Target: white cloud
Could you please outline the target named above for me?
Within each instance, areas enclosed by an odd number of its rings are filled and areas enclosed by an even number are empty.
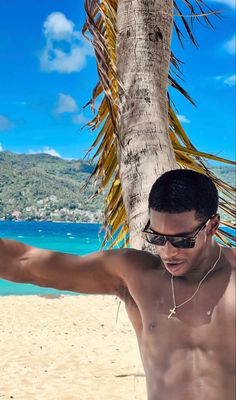
[[[229,87],[235,86],[236,82],[236,75],[234,75],[236,74],[232,75],[225,79],[224,82],[226,85],[231,86]]]
[[[93,55],[92,47],[86,42],[81,33],[75,30],[74,23],[66,17],[63,13],[58,12],[54,12],[45,19],[43,31],[46,40],[46,44],[40,55],[40,64],[43,71],[49,72],[70,73],[79,71],[85,67],[87,63],[87,57]]]
[[[82,114],[76,114],[78,115],[74,115],[72,119],[72,122],[77,125],[84,125],[88,123],[89,121],[89,119]]]
[[[15,125],[13,121],[12,121],[7,117],[3,115],[0,115],[0,133],[2,130],[2,132],[4,131],[8,131],[13,128],[14,128]]]
[[[48,146],[44,146],[42,150],[35,151],[33,150],[29,150],[29,154],[40,154],[42,153],[61,158],[61,155],[54,149],[48,147]]]
[[[72,96],[61,93],[59,93],[58,96],[58,101],[57,105],[55,109],[55,113],[57,114],[68,113],[72,113],[77,111],[77,106],[76,102]]]
[[[225,50],[231,54],[233,54],[233,56],[236,52],[236,36],[234,35],[231,39],[224,44],[224,46]]]
[[[4,151],[3,145],[0,143],[0,152]]]
[[[67,19],[63,13],[58,12],[54,12],[48,16],[44,23],[44,27],[43,31],[45,36],[48,38],[55,40],[70,40],[74,30],[74,23],[68,19]]]
[[[235,9],[236,5],[235,0],[208,0],[208,1],[216,3],[220,3],[220,4],[228,6],[234,9]]]
[[[235,86],[236,76],[234,73],[233,75],[227,76],[221,75],[214,77],[215,80],[221,83],[223,83],[231,87]]]
[[[44,153],[57,157],[61,158],[61,155],[54,149],[48,147],[44,147],[43,149],[43,153]]]
[[[51,45],[47,45],[47,46],[42,54],[41,59],[41,66],[42,70],[50,72],[69,73],[76,72],[82,70],[86,66],[86,62],[87,52],[83,49],[76,46],[71,46],[70,52],[68,53],[58,48],[52,48]]]
[[[177,115],[178,118],[180,122],[185,123],[190,123],[190,119],[189,121],[185,115]]]

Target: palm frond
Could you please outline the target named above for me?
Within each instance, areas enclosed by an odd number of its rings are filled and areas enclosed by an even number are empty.
[[[104,220],[105,236],[103,246],[107,243],[112,247],[119,245],[128,246],[129,232],[122,195],[122,189],[119,177],[119,168],[116,151],[118,143],[117,127],[118,109],[118,88],[122,88],[122,83],[117,75],[116,66],[116,17],[118,0],[85,0],[86,21],[82,32],[92,44],[95,52],[99,81],[92,94],[92,98],[86,105],[90,105],[93,112],[95,100],[102,94],[104,94],[97,112],[94,118],[87,126],[93,131],[100,128],[98,135],[89,149],[89,153],[97,147],[93,158],[98,158],[97,165],[93,172],[92,177],[99,181],[100,188],[98,192],[103,191],[105,187],[109,187],[106,203]],[[235,189],[215,176],[204,161],[208,159],[231,164],[235,163],[216,156],[199,151],[193,146],[171,106],[171,100],[169,100],[169,133],[179,167],[191,169],[209,176],[216,185],[220,193],[220,209],[224,211],[231,220],[235,213],[235,205],[233,201],[235,193]],[[179,15],[173,25],[182,46],[184,37],[183,29],[187,33],[193,44],[197,47],[197,43],[192,32],[192,26],[194,18],[199,20],[199,12],[204,15],[203,19],[208,26],[212,26],[207,13],[214,12],[201,0],[180,0],[174,2],[175,11]],[[174,69],[169,75],[169,84],[175,88],[194,104],[193,100],[177,81],[173,77],[173,73],[178,77],[182,76],[181,62],[171,53],[171,63]],[[225,244],[229,246],[235,245],[235,238],[220,228],[217,234],[219,239]],[[224,226],[236,229],[229,221],[221,221]],[[186,9],[190,15],[190,22],[183,16]],[[182,23],[182,28],[179,24],[178,17]],[[181,3],[184,8],[179,8]]]
[[[198,47],[198,44],[194,36],[193,31],[193,27],[194,19],[201,23],[203,19],[206,26],[213,28],[213,25],[209,17],[212,15],[219,17],[219,13],[211,9],[204,1],[200,0],[194,0],[190,1],[186,0],[177,0],[173,2],[174,6],[174,12],[177,17],[174,23],[174,28],[178,38],[180,41],[182,47],[184,47],[184,32],[186,32],[191,41],[194,45],[194,46]],[[188,15],[189,19],[185,16]]]

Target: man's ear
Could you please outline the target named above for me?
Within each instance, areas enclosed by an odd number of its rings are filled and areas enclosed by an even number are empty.
[[[218,214],[216,214],[212,219],[209,224],[209,228],[207,234],[209,235],[213,235],[211,236],[215,235],[216,232],[219,226],[220,222],[220,215]]]

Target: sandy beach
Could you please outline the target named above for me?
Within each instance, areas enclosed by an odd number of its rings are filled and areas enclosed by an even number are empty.
[[[123,303],[120,306],[117,324],[116,318],[119,300],[111,296],[68,296],[52,298],[36,296],[12,296],[8,297],[0,297],[0,400],[12,399],[21,400],[146,400],[145,379],[134,331],[127,317]]]

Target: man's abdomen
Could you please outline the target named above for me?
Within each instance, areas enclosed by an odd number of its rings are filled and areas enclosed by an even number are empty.
[[[234,393],[234,374],[228,368],[217,361],[213,352],[207,352],[199,348],[192,349],[186,348],[177,349],[170,354],[166,353],[166,358],[162,360],[155,357],[151,360],[150,356],[146,358],[144,353],[142,354],[147,380],[147,384],[148,400],[227,400],[235,400]]]

